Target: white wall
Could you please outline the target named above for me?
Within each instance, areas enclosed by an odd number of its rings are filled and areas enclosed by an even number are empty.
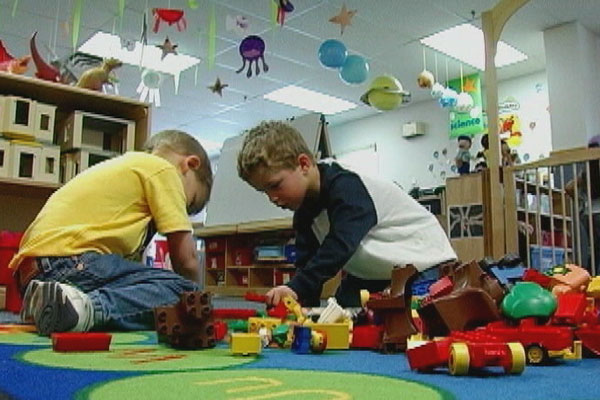
[[[379,171],[382,178],[395,181],[408,191],[415,179],[418,186],[424,187],[436,186],[444,183],[439,174],[440,170],[449,170],[449,165],[445,163],[446,158],[441,155],[443,148],[447,150],[448,160],[452,161],[456,152],[456,140],[448,140],[448,111],[440,108],[437,101],[422,102],[396,111],[380,113],[376,115],[340,125],[329,127],[329,136],[334,154],[348,151],[375,143],[379,157]],[[426,135],[407,138],[402,137],[402,128],[403,124],[412,121],[422,121],[426,123]],[[430,173],[427,166],[434,162],[434,173]],[[440,154],[440,159],[434,159],[433,153],[437,150]],[[443,160],[441,165],[438,160]]]
[[[382,178],[395,181],[408,191],[415,180],[419,187],[430,187],[445,184],[440,172],[444,171],[447,177],[457,175],[450,171],[457,148],[456,140],[449,140],[448,111],[440,107],[435,100],[415,104],[392,112],[385,112],[363,119],[329,127],[329,135],[334,154],[348,151],[375,143],[379,157],[379,171]],[[518,149],[519,154],[530,153],[530,161],[536,160],[540,154],[548,155],[551,148],[550,121],[547,109],[548,102],[547,85],[545,71],[499,83],[499,98],[500,102],[509,96],[514,97],[520,104],[519,114],[523,125],[523,147]],[[426,135],[406,139],[402,135],[402,125],[410,121],[422,121],[426,123]],[[480,148],[478,135],[474,139],[471,151],[473,157]],[[532,121],[536,121],[536,127],[531,131],[528,124]],[[543,88],[539,93],[535,86],[539,84]],[[438,160],[432,155],[436,150],[439,154]],[[428,168],[431,163],[434,168],[433,174]],[[443,148],[447,150],[447,157],[442,154]]]
[[[511,97],[515,99],[521,107],[515,112],[519,117],[521,123],[522,143],[516,149],[523,163],[526,154],[529,154],[529,162],[536,160],[542,155],[546,158],[552,149],[552,137],[547,82],[545,70],[537,73],[501,82],[498,88],[498,94],[499,104]]]
[[[598,93],[600,89],[600,75],[597,62],[600,56],[598,52],[598,36],[584,27],[578,21],[550,28],[544,31],[544,41],[549,89],[549,96],[552,109],[553,144],[554,150],[585,146],[591,136],[598,134],[600,123],[600,97]]]

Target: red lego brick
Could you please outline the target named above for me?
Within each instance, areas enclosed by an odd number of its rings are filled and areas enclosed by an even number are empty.
[[[110,346],[112,335],[105,333],[92,333],[88,332],[84,333],[80,332],[64,332],[62,333],[53,333],[51,336],[53,348],[54,352],[74,352],[97,351],[108,351]]]
[[[363,325],[361,326],[354,326],[352,334],[352,342],[350,346],[352,348],[375,349],[379,349],[381,345],[384,329],[382,325]]]
[[[525,269],[522,279],[524,281],[537,283],[541,286],[547,289],[550,288],[552,279],[548,276],[532,268]]]
[[[228,309],[222,308],[224,309],[214,309],[213,314],[214,318],[221,319],[246,319],[257,315],[256,309]]]
[[[437,281],[432,284],[429,288],[429,296],[432,298],[436,298],[447,295],[452,292],[454,286],[452,280],[449,276],[444,276]]]

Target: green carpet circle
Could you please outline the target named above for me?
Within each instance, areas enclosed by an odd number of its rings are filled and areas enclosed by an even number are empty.
[[[5,344],[39,345],[48,346],[52,345],[51,339],[48,337],[38,335],[37,333],[21,331],[17,329],[0,329],[0,343]],[[156,343],[156,337],[155,332],[135,332],[119,332],[117,333],[112,333],[111,345],[116,344],[131,344],[151,341],[152,343]]]
[[[169,398],[181,400],[189,399],[232,400],[287,399],[312,400],[385,399],[437,400],[453,398],[450,394],[430,386],[395,378],[355,373],[269,369],[245,369],[237,370],[203,371],[157,374],[150,374],[117,380],[87,388],[80,392],[78,398],[87,398],[91,400],[112,400],[125,397],[129,400],[155,398],[156,393],[169,393]]]
[[[112,345],[109,352],[87,352],[65,353],[54,352],[51,348],[27,351],[20,354],[19,358],[25,362],[52,367],[58,367],[89,370],[120,371],[159,371],[196,370],[222,368],[252,362],[254,357],[233,357],[228,348],[221,348],[190,351],[177,350],[161,345]]]

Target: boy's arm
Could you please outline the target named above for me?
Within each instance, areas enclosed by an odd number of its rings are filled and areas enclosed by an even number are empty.
[[[175,232],[167,233],[166,236],[168,241],[170,258],[175,272],[188,279],[195,282],[198,282],[199,264],[199,260],[195,241],[190,231],[177,231]]]
[[[333,277],[339,272],[356,251],[361,241],[372,227],[376,225],[377,219],[375,207],[371,198],[363,183],[357,175],[353,174],[339,176],[331,185],[329,194],[330,200],[327,208],[330,224],[330,229],[323,242],[312,258],[307,262],[305,266],[298,269],[294,277],[286,284],[297,294],[300,299],[313,298],[319,296],[324,282]]]

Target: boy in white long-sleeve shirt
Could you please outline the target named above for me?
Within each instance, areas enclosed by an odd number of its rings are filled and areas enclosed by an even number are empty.
[[[293,226],[296,232],[297,272],[287,284],[273,288],[266,294],[270,304],[277,304],[286,294],[298,299],[306,306],[318,305],[323,284],[343,269],[346,273],[336,294],[337,302],[344,307],[360,306],[360,290],[379,291],[390,285],[392,267],[413,264],[421,272],[457,258],[446,235],[435,217],[395,184],[353,172],[334,162],[316,162],[303,139],[295,129],[281,122],[264,122],[246,133],[244,143],[238,157],[239,176],[256,189],[266,193],[272,203],[282,208],[294,210]]]

